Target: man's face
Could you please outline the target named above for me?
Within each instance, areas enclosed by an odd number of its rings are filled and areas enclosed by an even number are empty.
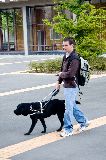
[[[69,41],[63,41],[63,50],[66,52],[71,53],[73,50],[73,44],[71,44],[70,46]]]

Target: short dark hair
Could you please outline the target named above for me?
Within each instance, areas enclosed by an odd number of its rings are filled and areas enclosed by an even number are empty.
[[[75,40],[71,37],[66,37],[62,40],[66,42],[67,40],[71,46],[71,44],[75,45]]]

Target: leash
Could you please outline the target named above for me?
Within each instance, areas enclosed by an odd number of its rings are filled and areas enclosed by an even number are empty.
[[[53,90],[52,93],[51,91],[49,95],[44,98],[41,102],[42,103],[47,97],[51,95],[51,97],[47,102],[42,108],[43,110],[44,108],[50,101],[53,97],[54,96],[56,96],[58,94],[59,90],[55,90],[57,89]]]
[[[51,98],[50,99],[52,99],[52,97],[56,95],[57,93],[58,95],[59,90],[54,89],[52,92],[50,92],[46,97],[45,96],[41,102],[43,102],[47,97],[51,95]]]

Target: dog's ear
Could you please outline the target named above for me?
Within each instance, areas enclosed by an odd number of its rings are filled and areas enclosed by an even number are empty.
[[[21,114],[25,116],[27,116],[30,112],[30,108],[29,104],[26,103],[22,105],[21,108]]]
[[[18,109],[20,109],[22,105],[22,103],[18,105],[17,108]]]

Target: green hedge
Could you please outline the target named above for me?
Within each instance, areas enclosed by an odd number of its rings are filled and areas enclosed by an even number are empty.
[[[88,59],[90,66],[92,71],[106,71],[106,58],[100,57],[96,57],[98,58],[92,58]]]
[[[61,67],[62,60],[60,57],[59,59],[51,60],[49,60],[41,62],[32,62],[29,64],[30,72],[43,73],[52,73],[59,72]]]
[[[51,60],[49,60],[41,62],[31,62],[29,65],[29,70],[30,68],[29,72],[33,72],[34,74],[34,72],[39,73],[55,73],[60,71],[61,67],[62,60],[60,57],[59,59]],[[91,68],[91,72],[94,71],[106,71],[106,58],[100,57],[96,57],[98,58],[88,58],[89,63]]]

